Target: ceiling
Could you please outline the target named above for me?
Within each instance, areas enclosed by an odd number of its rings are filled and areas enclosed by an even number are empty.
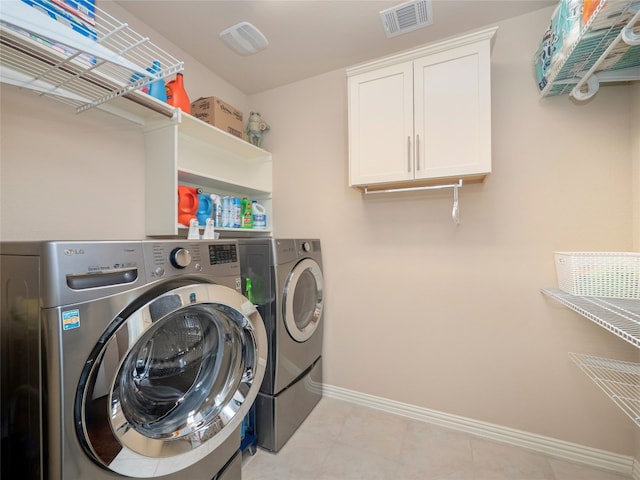
[[[118,4],[245,94],[250,95],[337,69],[346,67],[487,26],[503,20],[557,4],[557,0],[432,0],[433,24],[393,38],[387,38],[378,11],[400,5],[404,1],[370,0],[259,0],[255,1],[233,0],[114,0]],[[220,40],[219,32],[242,21],[249,22],[259,29],[270,42],[267,48],[253,55],[241,56],[235,53]]]

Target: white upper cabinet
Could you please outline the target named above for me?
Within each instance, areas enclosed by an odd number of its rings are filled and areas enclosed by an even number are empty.
[[[474,181],[482,180],[491,170],[491,109],[490,56],[491,40],[497,28],[490,29],[348,69],[349,127],[349,144],[350,186],[427,185],[458,178]]]

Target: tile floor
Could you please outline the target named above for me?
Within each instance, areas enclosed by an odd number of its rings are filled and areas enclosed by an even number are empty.
[[[630,477],[572,463],[520,448],[375,410],[335,399],[324,397],[295,434],[276,455],[260,449],[253,457],[247,456],[243,459],[242,480],[485,480],[628,480]]]

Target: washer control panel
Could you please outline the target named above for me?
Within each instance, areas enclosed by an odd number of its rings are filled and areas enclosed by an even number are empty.
[[[147,241],[143,242],[146,269],[152,280],[187,274],[202,274],[220,276],[238,275],[240,271],[237,242],[233,240],[162,240],[158,241]]]

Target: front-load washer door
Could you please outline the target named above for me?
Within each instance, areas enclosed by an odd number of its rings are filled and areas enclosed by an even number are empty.
[[[255,399],[264,375],[267,352],[266,334],[262,320],[252,303],[237,292],[227,287],[205,283],[193,283],[176,287],[155,296],[116,320],[110,330],[103,335],[86,364],[76,396],[75,421],[78,436],[86,451],[101,466],[121,475],[144,477],[157,477],[175,472],[194,464],[220,446],[241,423]]]
[[[295,265],[286,279],[283,291],[283,315],[286,328],[290,336],[298,342],[305,342],[312,336],[318,327],[321,319],[324,302],[324,285],[322,271],[317,262],[310,258],[305,258]]]

